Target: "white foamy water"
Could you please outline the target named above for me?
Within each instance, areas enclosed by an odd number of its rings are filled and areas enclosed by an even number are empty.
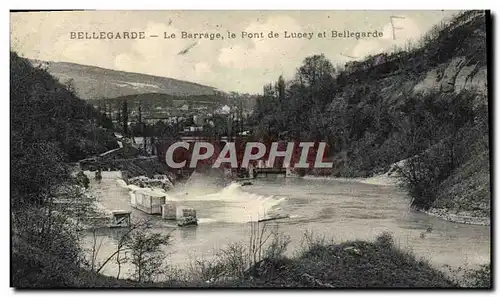
[[[278,210],[277,206],[287,198],[285,197],[277,197],[273,195],[262,195],[248,192],[238,183],[232,183],[221,189],[216,188],[212,182],[211,177],[207,177],[202,175],[195,175],[195,177],[182,186],[182,190],[176,192],[170,195],[177,201],[193,203],[206,201],[215,202],[219,202],[218,207],[212,209],[214,215],[210,218],[202,218],[201,223],[206,222],[215,222],[244,223],[254,221],[265,218],[274,213]],[[209,194],[206,192],[214,192]]]
[[[108,209],[132,209],[132,221],[144,218],[152,218],[155,223],[154,231],[172,235],[172,244],[165,248],[170,265],[186,268],[193,259],[210,259],[218,249],[237,242],[248,243],[250,226],[247,222],[259,219],[267,215],[279,214],[290,215],[289,219],[271,222],[279,225],[279,231],[291,237],[291,243],[287,252],[290,257],[300,246],[305,232],[310,231],[319,236],[324,236],[338,242],[357,239],[372,240],[383,232],[390,232],[394,237],[396,244],[402,248],[414,251],[419,257],[423,257],[440,269],[444,263],[455,268],[466,264],[471,268],[489,261],[490,253],[490,227],[457,224],[445,221],[408,209],[409,199],[406,194],[396,187],[386,185],[382,186],[355,181],[343,181],[328,179],[265,178],[253,180],[253,185],[242,187],[236,183],[223,186],[215,177],[196,175],[185,184],[168,193],[171,200],[175,200],[178,205],[196,209],[199,222],[197,227],[177,228],[173,222],[164,221],[158,216],[151,216],[130,207],[129,189],[124,188],[117,175],[110,173],[103,176],[102,182],[98,184],[92,179],[91,187],[101,204]],[[120,230],[103,230],[99,237],[104,240],[98,257],[101,262],[115,250],[118,237],[115,233]],[[105,274],[116,275],[116,267],[111,264],[103,270]],[[419,235],[431,227],[433,231],[423,238]],[[87,240],[87,247],[92,240]]]
[[[243,223],[258,220],[267,217],[271,214],[276,213],[277,209],[276,207],[287,198],[283,197],[279,198],[272,195],[270,196],[265,196],[244,191],[240,185],[236,183],[232,183],[217,193],[199,196],[189,199],[193,199],[201,201],[209,200],[210,201],[219,201],[223,202],[223,206],[218,213],[216,221],[230,222],[235,223]]]
[[[279,212],[279,204],[286,200],[285,196],[265,195],[254,193],[248,191],[238,183],[231,183],[224,188],[219,185],[216,177],[195,173],[185,184],[177,186],[173,191],[166,192],[162,189],[151,189],[157,192],[163,192],[167,197],[167,201],[175,202],[178,206],[191,207],[195,208],[200,224],[219,222],[234,223],[245,223],[262,219],[274,214],[285,214]],[[131,208],[129,200],[129,196],[124,194],[134,185],[127,187],[125,183],[120,177],[119,173],[107,172],[103,176],[101,183],[95,183],[97,194],[99,198],[98,204],[103,207],[109,210],[118,209],[129,209],[133,211],[133,217],[144,217],[144,214]]]

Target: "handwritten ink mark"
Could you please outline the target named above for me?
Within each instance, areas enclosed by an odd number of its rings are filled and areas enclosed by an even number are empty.
[[[197,42],[195,42],[189,45],[184,49],[177,54],[179,55],[184,55],[188,53],[193,47],[197,45]]]
[[[392,25],[393,40],[396,40],[395,30],[397,29],[400,30],[404,29],[404,27],[395,27],[394,24],[394,19],[405,19],[405,17],[397,16],[392,16],[390,17],[391,27]]]

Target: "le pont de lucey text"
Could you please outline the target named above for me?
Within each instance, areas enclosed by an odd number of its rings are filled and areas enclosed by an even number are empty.
[[[143,31],[103,32],[105,31],[92,32],[76,31],[70,32],[70,39],[108,39],[112,40],[123,39],[144,39],[149,38],[178,39],[205,39],[212,40],[229,38],[227,39],[262,39],[266,38],[271,39],[281,38],[288,39],[302,39],[325,38],[352,38],[356,39],[365,38],[378,38],[383,37],[383,32],[376,30],[370,31],[334,30],[329,31],[307,32],[282,31],[284,32],[269,31],[267,32],[254,32],[242,31],[238,33],[228,31],[224,33],[194,32],[185,31],[175,32],[163,32],[163,34],[147,34]]]

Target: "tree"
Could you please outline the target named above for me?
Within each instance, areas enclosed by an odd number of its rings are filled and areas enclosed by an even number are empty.
[[[81,218],[82,213],[88,213],[90,202],[77,185],[77,179],[70,176],[71,168],[67,162],[78,160],[105,148],[105,144],[99,143],[102,135],[95,125],[100,115],[94,108],[76,96],[73,91],[57,81],[44,69],[33,67],[29,61],[12,52],[10,56],[11,160],[12,263],[13,285],[17,287],[58,287],[74,285],[74,280],[68,272],[76,272],[83,264],[83,256],[79,244],[79,235],[74,220]]]
[[[122,102],[122,111],[121,115],[122,119],[122,126],[124,137],[127,137],[129,133],[128,132],[128,117],[129,113],[128,112],[128,107],[127,102],[128,101],[124,100]]]
[[[320,55],[315,55],[308,57],[306,57],[302,64],[299,68],[297,72],[297,78],[300,83],[306,86],[314,86],[318,83],[321,83],[332,78],[335,70],[333,66],[329,60],[322,54]]]
[[[154,281],[155,277],[162,272],[165,256],[161,249],[164,246],[168,245],[170,236],[157,233],[134,232],[126,244],[130,250],[131,263],[135,266],[134,278],[140,282],[149,282]]]
[[[283,102],[285,98],[285,89],[286,87],[284,79],[282,75],[280,75],[277,82],[276,86],[278,97],[281,102]]]
[[[169,244],[170,234],[166,234],[151,232],[152,224],[147,220],[141,220],[130,225],[130,227],[121,234],[116,243],[116,248],[103,262],[95,271],[99,273],[113,258],[119,266],[118,270],[117,279],[120,275],[121,271],[121,265],[128,262],[134,265],[134,278],[140,282],[152,282],[157,276],[163,272],[165,255],[161,248]],[[98,256],[94,253],[93,258]]]

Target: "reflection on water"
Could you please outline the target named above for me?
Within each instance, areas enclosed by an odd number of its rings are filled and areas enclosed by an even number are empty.
[[[213,256],[216,250],[234,242],[247,242],[250,230],[248,222],[274,213],[289,214],[291,218],[278,222],[280,231],[289,235],[292,241],[287,254],[291,255],[298,249],[306,231],[313,231],[315,235],[331,238],[336,242],[359,239],[371,240],[384,231],[391,232],[397,245],[431,261],[438,268],[445,264],[455,267],[467,265],[471,268],[490,260],[490,228],[485,226],[477,226],[452,223],[408,209],[409,200],[401,190],[391,186],[379,186],[345,181],[272,178],[255,180],[253,185],[244,188],[234,185],[218,190],[210,186],[210,193],[203,195],[202,186],[204,181],[192,181],[193,190],[187,186],[180,191],[188,191],[193,194],[175,197],[181,205],[196,208],[200,226],[194,227],[178,228],[171,222],[167,222],[156,216],[150,216],[129,207],[129,198],[127,190],[119,187],[116,178],[104,178],[100,185],[92,185],[101,198],[100,203],[110,209],[131,209],[133,220],[149,218],[155,223],[154,231],[172,234],[171,245],[164,250],[170,255],[169,262],[173,265],[186,267],[194,258],[208,258]],[[101,230],[99,237],[105,237],[99,253],[99,259],[105,259],[116,247],[116,243],[123,229]],[[104,272],[111,275],[117,274],[112,265],[108,265]],[[433,230],[423,238],[419,235],[423,232],[427,232],[428,227]],[[84,244],[87,248],[91,243],[91,234]]]
[[[182,240],[196,240],[197,238],[197,232],[196,227],[192,226],[184,228],[182,228],[178,229]]]

